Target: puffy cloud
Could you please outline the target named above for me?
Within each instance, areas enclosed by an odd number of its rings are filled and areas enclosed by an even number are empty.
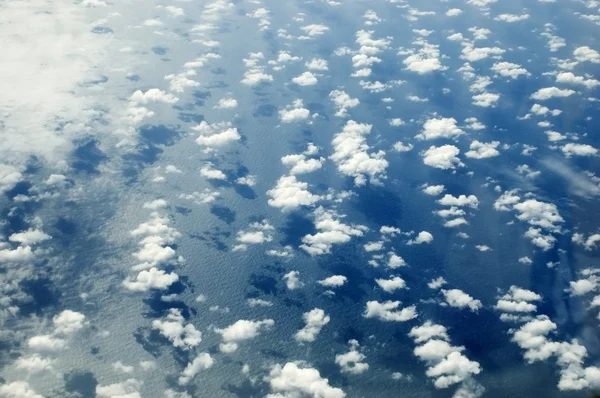
[[[420,38],[413,43],[420,45],[419,50],[410,50],[403,52],[409,56],[403,60],[403,64],[405,65],[407,70],[421,74],[425,74],[437,71],[447,70],[449,68],[443,65],[440,60],[440,55],[439,46],[428,43],[425,39]]]
[[[312,24],[301,27],[301,29],[305,34],[307,36],[302,36],[299,38],[314,38],[322,35],[330,29],[326,26],[321,24]]]
[[[443,277],[439,277],[437,278],[432,280],[428,283],[428,287],[431,289],[438,289],[447,283],[447,282]]]
[[[38,353],[30,356],[18,358],[15,362],[15,366],[19,369],[23,370],[29,373],[37,373],[51,370],[55,360],[41,357]],[[2,395],[2,391],[0,389],[0,397],[12,396],[10,395]]]
[[[595,79],[587,79],[582,76],[577,76],[570,72],[561,72],[556,75],[556,83],[562,83],[578,85],[582,85],[589,89],[592,89],[600,85],[600,81]]]
[[[463,167],[464,165],[458,157],[460,151],[455,145],[443,145],[439,147],[431,146],[422,155],[424,164],[436,168],[445,170],[450,169],[454,169],[457,167]]]
[[[311,86],[317,84],[318,81],[316,77],[312,72],[308,71],[304,72],[300,75],[292,79],[292,82],[300,86]]]
[[[63,339],[52,335],[37,335],[30,338],[27,343],[29,348],[34,351],[41,352],[57,352],[63,349],[67,346],[67,342]]]
[[[393,269],[399,268],[407,265],[404,259],[393,252],[388,252],[389,258],[387,264],[386,264],[388,268]]]
[[[174,347],[180,348],[184,350],[188,350],[197,346],[201,341],[202,334],[190,323],[184,325],[185,320],[179,309],[171,308],[168,314],[164,320],[153,320],[152,324],[152,328],[158,331],[172,343]]]
[[[411,144],[409,143],[407,144],[402,143],[404,142],[399,141],[395,143],[394,142],[393,149],[397,152],[406,152],[410,151],[415,147]]]
[[[292,106],[289,106],[284,109],[279,110],[280,119],[282,123],[289,123],[301,121],[307,119],[310,115],[310,111],[303,107],[303,101],[300,99],[298,99],[293,102]]]
[[[475,140],[470,145],[470,150],[464,154],[466,156],[475,159],[483,159],[498,156],[500,155],[500,152],[496,149],[500,143],[499,141],[494,141],[486,143]]]
[[[510,190],[505,192],[494,202],[494,208],[499,211],[510,211],[514,205],[520,202],[520,197],[516,194],[517,190]]]
[[[141,398],[141,395],[139,391],[142,385],[142,383],[135,379],[131,378],[125,381],[120,383],[116,383],[104,386],[100,385],[96,385],[96,394],[98,398]]]
[[[561,151],[568,157],[575,155],[578,156],[595,156],[598,154],[598,150],[590,145],[586,144],[568,143],[561,147]]]
[[[318,308],[315,308],[310,311],[303,314],[303,318],[306,325],[296,333],[294,337],[297,342],[304,343],[313,342],[316,338],[320,332],[323,327],[329,323],[330,318],[323,310]]]
[[[564,219],[559,214],[556,205],[539,201],[534,199],[529,199],[523,202],[516,204],[512,207],[520,213],[517,217],[519,220],[524,221],[533,226],[538,226],[551,231],[559,231],[560,227],[556,224],[564,223]]]
[[[259,8],[245,15],[249,16],[251,18],[260,20],[259,21],[259,26],[261,31],[267,30],[269,28],[270,24],[270,13],[268,9],[264,8]]]
[[[219,148],[241,139],[241,137],[236,128],[231,127],[231,123],[224,122],[209,124],[203,120],[199,125],[192,128],[192,130],[197,132],[200,134],[196,139],[196,144],[210,148]]]
[[[446,388],[452,385],[462,382],[472,376],[481,372],[480,366],[478,362],[470,360],[460,352],[455,351],[448,354],[447,357],[435,365],[427,369],[426,375],[435,379],[434,384],[436,388]]]
[[[248,230],[242,230],[237,233],[236,241],[240,243],[234,247],[234,250],[246,250],[248,244],[261,244],[265,242],[270,242],[273,238],[269,231],[272,231],[274,228],[268,221],[264,220],[261,222],[254,222],[249,226]]]
[[[7,398],[45,398],[41,395],[36,393],[31,387],[27,381],[16,381],[8,383],[3,383],[0,387],[0,397]]]
[[[596,233],[596,234],[589,235],[587,239],[582,235],[584,234],[576,233],[572,235],[572,241],[585,247],[586,250],[591,250],[595,249],[598,244],[599,242],[600,244],[600,234]]]
[[[300,275],[299,271],[290,271],[283,276],[283,278],[286,282],[286,286],[288,290],[295,290],[303,286],[303,284],[300,280],[299,275]]]
[[[480,300],[475,299],[466,293],[461,290],[457,289],[452,289],[448,290],[442,289],[441,291],[445,298],[447,304],[453,307],[462,309],[468,307],[471,311],[476,312],[483,306]]]
[[[360,346],[357,340],[351,339],[348,343],[350,350],[343,354],[337,354],[335,357],[335,363],[339,365],[342,373],[359,374],[363,373],[369,369],[368,363],[362,362],[367,358],[364,354],[359,351]]]
[[[222,109],[233,109],[238,107],[238,101],[234,98],[221,98],[215,108]]]
[[[325,159],[321,157],[322,158],[308,158],[307,155],[315,155],[318,151],[318,147],[314,146],[313,144],[309,144],[308,149],[304,153],[287,155],[281,158],[281,162],[285,165],[291,167],[290,174],[296,175],[310,173],[319,170],[322,166]]]
[[[413,327],[409,333],[409,337],[413,338],[414,342],[418,344],[426,342],[434,338],[447,341],[450,339],[447,333],[447,328],[442,325],[434,324],[430,321],[426,321],[423,325],[419,326]]]
[[[560,89],[556,87],[549,87],[543,88],[538,90],[530,96],[531,99],[540,100],[547,100],[553,98],[561,98],[568,97],[576,93],[574,90],[568,89]]]
[[[580,62],[585,62],[600,63],[600,53],[597,51],[587,46],[583,46],[575,49],[573,52],[574,57]]]
[[[452,196],[454,195],[447,194],[436,202],[440,204],[446,206],[452,206],[463,207],[467,206],[477,210],[479,203],[478,198],[474,195],[470,195],[468,196],[464,195],[460,195],[457,197]]]
[[[366,318],[375,318],[384,321],[404,322],[413,319],[417,317],[416,306],[411,306],[400,309],[401,301],[387,301],[382,303],[377,301],[368,301],[363,316]]]
[[[162,90],[155,88],[148,90],[144,92],[140,90],[135,91],[130,98],[131,105],[146,105],[152,102],[160,102],[168,104],[172,104],[178,102],[179,99],[171,94],[167,93]]]
[[[305,63],[305,65],[308,69],[313,70],[320,71],[324,71],[328,70],[328,64],[327,60],[320,58],[314,58],[309,61]]]
[[[423,188],[423,192],[428,195],[435,196],[437,196],[441,194],[445,189],[444,185],[435,185],[431,186],[426,186]]]
[[[175,273],[166,273],[165,271],[157,269],[155,266],[149,269],[140,271],[135,277],[123,281],[123,286],[129,290],[133,291],[144,292],[153,289],[164,290],[179,280],[179,276]]]
[[[465,119],[465,123],[467,123],[465,127],[472,130],[482,130],[486,128],[486,126],[480,122],[479,122],[477,118],[473,117],[472,117]]]
[[[329,97],[333,102],[335,107],[337,108],[336,116],[341,117],[347,116],[347,109],[353,108],[359,105],[360,103],[359,99],[350,97],[345,91],[341,90],[334,90],[330,92]]]
[[[55,328],[54,332],[55,334],[68,335],[72,334],[78,331],[87,325],[86,318],[84,314],[70,310],[64,310],[59,314],[53,317],[53,323]]]
[[[269,307],[274,306],[272,302],[267,300],[256,298],[250,298],[246,300],[248,304],[251,308],[258,307]]]
[[[237,321],[233,324],[223,329],[214,329],[217,333],[221,334],[223,342],[221,343],[220,348],[221,352],[228,353],[236,351],[238,347],[238,343],[248,340],[256,338],[260,333],[262,331],[271,329],[274,325],[274,321],[271,319],[265,319],[260,321],[240,320]]]
[[[252,87],[257,86],[261,84],[266,83],[273,81],[273,76],[264,72],[264,67],[259,63],[264,59],[264,55],[260,52],[255,53],[250,53],[247,58],[243,60],[245,65],[248,69],[245,73],[241,83]]]
[[[432,234],[426,231],[420,231],[416,238],[408,241],[407,243],[408,245],[421,244],[425,243],[428,244],[432,242],[434,238]]]
[[[19,169],[13,166],[0,163],[0,193],[3,193],[11,189],[18,183],[22,180],[22,174]]]
[[[376,283],[385,291],[389,293],[393,293],[397,290],[406,288],[406,283],[401,277],[393,276],[389,279],[376,279]]]
[[[452,8],[454,9],[450,9],[446,12],[446,16],[457,16],[461,14],[462,14],[463,11],[462,10],[457,8]]]
[[[453,138],[464,134],[464,131],[459,128],[456,123],[458,122],[453,118],[435,118],[427,120],[424,124],[422,132],[414,137],[421,140],[429,140],[441,138]]]
[[[183,93],[185,90],[187,88],[200,86],[200,83],[190,78],[196,76],[197,72],[191,69],[184,72],[177,74],[169,74],[164,77],[164,79],[170,82],[169,85],[170,90],[179,93]]]
[[[529,19],[529,15],[527,14],[515,15],[517,14],[499,14],[495,19],[495,20],[500,21],[511,23],[522,21]]]
[[[271,198],[267,201],[270,206],[282,209],[284,211],[288,211],[296,209],[303,206],[311,206],[318,202],[321,198],[320,196],[312,194],[308,189],[308,184],[304,182],[298,181],[294,175],[289,176],[282,176],[278,181],[276,185],[273,189],[267,191],[267,195]]]
[[[209,369],[214,363],[214,359],[207,353],[203,352],[196,356],[193,361],[189,363],[183,371],[181,376],[179,377],[178,382],[181,385],[187,385],[197,374],[203,370]]]
[[[474,62],[483,60],[491,56],[497,57],[503,54],[506,51],[497,47],[476,47],[471,43],[467,42],[463,42],[463,46],[461,58],[469,62]]]
[[[586,279],[581,279],[574,281],[569,282],[569,288],[565,290],[573,296],[582,296],[594,291],[598,286],[599,279],[595,276],[592,276]]]
[[[339,172],[347,176],[354,178],[355,185],[359,186],[365,184],[368,176],[370,183],[378,183],[386,177],[385,172],[388,166],[388,162],[384,158],[385,152],[381,151],[369,153],[369,146],[367,145],[365,136],[370,134],[372,126],[368,124],[363,124],[350,120],[346,124],[341,132],[336,134],[332,141],[334,152],[330,157],[336,164]]]
[[[353,236],[362,236],[367,227],[360,225],[350,225],[342,223],[337,214],[320,207],[315,210],[315,228],[319,231],[313,235],[305,235],[302,239],[302,243],[300,247],[311,255],[318,255],[329,254],[334,244],[340,244],[349,242]]]
[[[25,246],[29,246],[34,245],[47,240],[51,239],[51,236],[38,229],[29,229],[29,230],[17,233],[14,233],[9,236],[8,240],[12,242],[16,242],[21,244]]]
[[[200,173],[202,176],[208,179],[215,180],[227,180],[227,175],[220,170],[216,169],[213,168],[211,164],[208,164],[208,165],[202,168],[201,167]]]
[[[328,379],[321,377],[319,371],[301,362],[288,362],[283,366],[278,364],[273,367],[267,380],[269,381],[272,393],[267,395],[266,398],[298,398],[304,396],[326,398],[345,398],[346,394],[341,389],[331,386]]]
[[[322,280],[318,281],[319,284],[326,287],[334,287],[332,288],[344,286],[343,285],[347,282],[347,277],[346,277],[342,275],[333,275]]]
[[[501,95],[493,93],[485,93],[477,94],[472,97],[474,106],[487,107],[495,107]]]

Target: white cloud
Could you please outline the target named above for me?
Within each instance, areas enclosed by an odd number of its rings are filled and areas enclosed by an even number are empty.
[[[350,120],[346,124],[341,132],[336,134],[332,141],[334,152],[330,157],[336,164],[339,172],[346,176],[353,177],[355,185],[359,186],[365,184],[368,178],[371,183],[380,183],[382,179],[386,178],[385,172],[388,166],[388,162],[384,158],[385,152],[381,151],[368,153],[369,149],[365,136],[371,133],[372,126],[368,124],[363,124]]]
[[[278,364],[273,366],[267,379],[270,384],[272,394],[268,394],[265,398],[299,398],[305,396],[311,397],[332,398],[345,398],[346,394],[341,389],[331,386],[328,379],[321,377],[319,371],[302,362],[288,362],[283,366]]]
[[[289,176],[282,176],[278,181],[275,187],[267,191],[267,195],[271,198],[267,201],[270,206],[282,209],[284,211],[288,211],[296,209],[303,206],[311,206],[318,202],[321,198],[320,196],[312,194],[308,189],[308,184],[304,182],[298,181],[294,175]]]
[[[423,325],[419,326],[413,327],[409,333],[409,337],[413,338],[414,342],[418,344],[423,343],[434,338],[447,341],[450,339],[447,333],[447,328],[442,325],[434,324],[430,321],[426,321]]]
[[[423,39],[418,39],[413,43],[420,45],[419,50],[411,50],[407,51],[408,57],[403,60],[403,64],[406,65],[407,70],[421,74],[425,74],[437,71],[447,70],[449,68],[443,65],[440,60],[440,55],[439,46],[431,44]]]
[[[593,89],[600,85],[600,81],[595,79],[587,79],[582,76],[577,76],[570,72],[561,72],[556,75],[556,83],[562,83],[578,85],[582,85],[589,89]]]
[[[486,143],[475,140],[470,145],[470,150],[464,154],[466,156],[475,159],[482,159],[494,157],[500,155],[500,152],[496,149],[500,143],[499,141],[494,141]]]
[[[250,53],[247,58],[243,59],[245,65],[248,69],[245,73],[241,83],[252,87],[265,83],[272,82],[273,80],[273,76],[264,72],[264,67],[259,63],[264,59],[264,55],[260,52],[255,53]]]
[[[451,8],[453,9],[449,9],[446,13],[446,16],[457,16],[461,14],[462,14],[463,11],[461,9],[455,8]]]
[[[274,325],[274,321],[271,319],[265,319],[260,321],[240,320],[237,321],[231,325],[223,329],[215,329],[215,332],[221,334],[223,342],[221,343],[220,348],[221,352],[228,353],[235,352],[238,348],[238,343],[255,338],[260,335],[261,331],[270,330]]]
[[[437,196],[441,194],[445,189],[444,185],[434,185],[430,186],[426,186],[423,188],[423,192],[428,195],[435,196]]]
[[[184,350],[188,350],[197,346],[202,340],[202,333],[196,329],[192,323],[188,323],[184,325],[185,320],[179,309],[171,308],[168,315],[164,319],[160,320],[157,319],[152,321],[152,328],[159,331],[159,333],[168,339],[172,343],[174,347],[180,348]]]
[[[305,26],[301,27],[301,29],[308,37],[309,38],[314,38],[322,35],[330,29],[326,26],[321,24],[312,24]]]
[[[286,282],[286,286],[288,290],[295,290],[302,287],[304,285],[301,281],[299,275],[300,277],[300,275],[299,271],[290,271],[283,276],[283,278]]]
[[[312,255],[318,255],[329,254],[334,244],[340,244],[349,242],[353,236],[362,236],[367,227],[360,225],[350,225],[342,223],[339,216],[334,212],[319,207],[314,211],[315,219],[315,228],[319,231],[313,235],[305,235],[302,239],[302,244],[300,247]]]
[[[131,378],[125,381],[120,383],[116,383],[104,386],[98,384],[96,387],[96,395],[100,398],[142,398],[139,391],[142,385],[142,383],[135,379]]]
[[[360,346],[357,340],[351,339],[348,343],[350,350],[343,354],[337,354],[335,357],[335,363],[339,365],[342,373],[359,374],[363,373],[369,369],[368,363],[365,363],[366,356],[359,351]]]
[[[208,369],[214,365],[214,359],[207,353],[204,352],[197,355],[192,362],[189,363],[183,371],[181,376],[179,377],[178,382],[181,385],[188,385],[191,380],[200,372],[204,370]]]
[[[363,316],[366,318],[375,318],[384,321],[404,322],[413,319],[417,317],[416,306],[411,306],[400,309],[401,301],[387,301],[382,303],[377,301],[368,301]]]
[[[326,287],[330,287],[334,288],[343,286],[347,281],[347,277],[346,277],[342,275],[333,275],[322,280],[318,281],[319,284]]]
[[[300,86],[311,86],[317,84],[318,81],[316,77],[312,72],[308,71],[304,72],[300,75],[292,79],[292,82]]]
[[[393,276],[389,279],[376,279],[376,283],[385,291],[389,293],[393,293],[397,290],[406,288],[406,283],[401,277]]]
[[[248,230],[244,230],[238,231],[236,241],[240,243],[234,247],[233,251],[243,250],[247,250],[247,245],[252,244],[261,244],[266,242],[270,242],[274,239],[270,233],[274,228],[266,219],[261,222],[255,222],[249,225]]]
[[[431,146],[422,155],[424,164],[436,168],[445,170],[450,169],[454,169],[457,167],[463,167],[464,165],[457,156],[461,152],[455,145],[443,145],[439,147]]]
[[[233,109],[238,107],[238,101],[234,98],[221,98],[215,108],[222,109]]]
[[[334,90],[330,92],[329,97],[333,102],[335,107],[337,108],[336,116],[341,117],[347,116],[347,109],[353,108],[359,105],[360,103],[359,99],[350,97],[345,91],[341,90]]]
[[[25,246],[30,246],[35,245],[41,242],[51,239],[51,236],[38,229],[30,229],[25,231],[11,234],[8,239],[10,241],[19,243]]]
[[[561,147],[561,151],[568,157],[575,155],[578,156],[595,156],[598,154],[598,150],[590,145],[586,144],[568,143]]]
[[[295,341],[302,343],[307,343],[315,341],[322,328],[330,322],[330,318],[323,310],[318,308],[315,308],[310,311],[303,314],[303,318],[306,325],[295,334]]]
[[[577,60],[577,61],[584,62],[600,63],[600,53],[597,51],[587,46],[577,47],[573,52],[573,54]]]
[[[428,283],[428,287],[431,289],[438,289],[447,283],[445,279],[443,277],[439,277],[437,278],[432,280]]]
[[[561,98],[568,97],[576,93],[574,90],[568,89],[560,89],[556,87],[549,87],[543,88],[538,90],[530,96],[531,99],[540,100],[547,100],[553,98]]]
[[[453,118],[435,118],[427,120],[424,124],[422,132],[414,137],[421,140],[429,140],[441,138],[453,138],[464,134],[464,131],[462,130],[456,125],[457,121]]]
[[[238,132],[237,128],[231,127],[231,123],[225,122],[210,124],[204,121],[191,129],[201,134],[196,139],[196,144],[211,148],[216,148],[224,146],[241,139],[241,137]]]
[[[407,243],[408,245],[423,244],[427,244],[431,243],[434,239],[432,234],[426,231],[420,231],[416,238],[408,241]]]
[[[305,65],[308,69],[313,70],[320,71],[324,71],[328,70],[328,64],[327,60],[320,58],[314,58],[309,61],[305,63]]]
[[[529,15],[527,14],[515,15],[517,14],[499,14],[495,19],[499,21],[501,21],[511,23],[522,21],[529,19]]]
[[[208,179],[217,180],[227,180],[227,175],[220,170],[212,168],[212,164],[211,166],[210,164],[206,166],[202,168],[201,167],[200,173],[202,176]]]
[[[472,208],[477,209],[479,203],[478,198],[474,195],[465,196],[467,195],[460,195],[457,197],[452,196],[454,195],[446,194],[445,196],[437,201],[440,204],[446,206],[453,206],[462,207],[467,206]]]
[[[452,289],[448,290],[442,289],[441,291],[445,298],[447,304],[453,307],[460,308],[460,309],[468,307],[471,311],[476,312],[483,306],[480,300],[475,299],[466,293],[461,290],[457,289]]]
[[[280,119],[282,123],[291,123],[301,121],[307,119],[310,115],[310,111],[303,107],[303,100],[298,99],[293,102],[292,106],[289,106],[284,109],[279,110]]]
[[[487,107],[495,107],[501,95],[493,93],[485,93],[477,94],[472,97],[474,106]]]

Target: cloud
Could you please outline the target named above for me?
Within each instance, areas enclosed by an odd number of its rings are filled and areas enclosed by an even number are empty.
[[[215,108],[222,109],[233,109],[238,107],[238,102],[236,99],[232,98],[221,98]]]
[[[444,206],[452,206],[463,207],[467,206],[477,210],[479,203],[478,198],[474,195],[470,195],[468,196],[464,195],[460,195],[457,197],[452,196],[454,195],[447,194],[436,202]]]
[[[366,318],[375,318],[383,321],[404,322],[413,319],[417,317],[416,306],[411,306],[400,309],[401,301],[388,301],[384,302],[372,301],[368,301],[363,316]]]
[[[330,253],[331,249],[335,245],[349,242],[353,236],[362,236],[367,227],[360,225],[350,225],[342,223],[339,216],[335,212],[319,207],[314,211],[315,219],[315,227],[318,232],[313,235],[305,235],[302,240],[301,248],[311,255],[321,255]]]
[[[420,231],[416,238],[408,241],[407,243],[408,245],[423,244],[427,244],[431,243],[434,239],[432,234],[426,231]]]
[[[260,335],[261,331],[270,330],[274,325],[274,321],[271,319],[265,319],[260,321],[240,320],[237,321],[231,325],[223,329],[215,329],[215,332],[221,334],[223,342],[220,345],[220,352],[229,353],[236,351],[238,348],[238,343],[255,338]]]
[[[300,86],[311,86],[317,84],[318,81],[316,77],[312,72],[308,71],[304,72],[300,75],[292,79],[292,82]]]
[[[278,181],[276,185],[273,189],[267,191],[267,195],[271,198],[267,201],[270,206],[282,209],[284,211],[288,211],[296,209],[303,206],[311,206],[318,202],[322,197],[313,194],[308,191],[308,184],[304,182],[298,181],[294,175],[290,176],[282,176]]]
[[[322,280],[318,281],[319,284],[326,287],[330,287],[334,288],[343,286],[347,281],[347,277],[346,277],[342,275],[333,275]]]
[[[422,38],[419,38],[413,42],[421,47],[417,50],[411,50],[403,51],[402,53],[409,56],[403,60],[403,64],[405,65],[407,70],[421,74],[427,74],[436,71],[448,70],[448,67],[443,65],[440,61],[440,55],[439,46],[431,44]]]
[[[589,89],[593,89],[600,85],[600,81],[595,79],[587,79],[582,76],[577,76],[570,72],[561,72],[556,75],[556,82],[561,83],[577,85],[582,85]]]
[[[307,35],[299,38],[314,38],[322,35],[328,31],[330,30],[327,26],[320,24],[312,24],[301,27],[301,30]]]
[[[241,139],[241,137],[236,128],[231,127],[231,123],[227,122],[224,122],[209,124],[205,121],[203,121],[198,125],[191,128],[200,134],[196,139],[196,144],[210,148],[219,148]]]
[[[577,47],[573,52],[573,54],[577,61],[582,62],[600,63],[600,53],[597,51],[587,46]]]
[[[272,367],[268,379],[272,393],[267,395],[266,398],[294,398],[303,396],[329,398],[345,398],[346,394],[340,388],[332,387],[329,383],[328,379],[321,377],[319,371],[302,362],[288,362],[283,366],[278,364]]]
[[[142,385],[143,384],[134,378],[130,378],[125,381],[120,383],[116,383],[104,386],[98,384],[95,391],[98,398],[141,398],[141,395],[139,391]]]
[[[442,289],[441,291],[445,298],[447,304],[453,307],[462,309],[468,307],[471,311],[476,312],[483,306],[480,300],[477,300],[461,290],[457,289],[452,289],[448,290]]]
[[[586,144],[568,143],[561,147],[561,151],[568,157],[575,155],[578,156],[595,156],[598,154],[598,150],[590,145]]]
[[[366,356],[359,351],[360,346],[357,340],[351,339],[348,343],[350,350],[343,354],[337,354],[335,357],[335,363],[339,365],[342,373],[359,374],[366,372],[369,368],[368,363],[365,363]]]
[[[25,246],[30,246],[35,245],[44,241],[51,239],[51,236],[38,229],[30,229],[25,231],[11,234],[8,239],[9,241],[19,243]]]
[[[320,58],[314,58],[309,61],[305,63],[305,65],[308,69],[318,71],[324,71],[328,70],[328,64],[327,60]]]
[[[178,382],[181,385],[188,385],[191,380],[200,372],[204,370],[208,369],[214,365],[214,359],[207,353],[204,352],[197,355],[192,362],[189,363],[183,371],[181,376],[179,377]]]
[[[454,9],[450,9],[446,12],[446,16],[457,16],[461,14],[462,14],[463,11],[462,10],[457,8],[452,8]]]
[[[568,97],[576,93],[574,90],[568,89],[560,89],[556,87],[549,87],[543,88],[538,90],[530,96],[531,99],[540,100],[547,100],[553,98],[561,98]]]
[[[347,109],[354,108],[360,104],[359,98],[351,98],[345,91],[341,90],[334,90],[330,92],[329,97],[333,102],[335,107],[337,108],[336,116],[341,117],[347,116]]]
[[[215,169],[213,167],[210,163],[206,166],[200,169],[200,175],[210,180],[227,180],[227,175],[222,172],[221,170]]]
[[[249,69],[247,69],[241,82],[242,84],[247,85],[251,87],[257,86],[264,83],[268,83],[273,81],[273,76],[269,74],[264,72],[264,67],[259,63],[264,59],[264,55],[260,52],[255,53],[250,53],[248,57],[243,59],[245,66]]]
[[[167,338],[172,343],[174,347],[180,348],[184,350],[189,350],[197,346],[202,340],[202,333],[196,329],[192,323],[188,323],[184,325],[185,320],[179,309],[171,308],[167,316],[162,320],[152,320],[152,329],[158,330],[160,334]]]
[[[523,21],[529,19],[529,15],[527,14],[515,15],[517,14],[499,14],[495,19],[495,20],[500,21],[511,23]]]
[[[388,166],[388,162],[384,158],[386,152],[382,151],[368,153],[369,149],[365,136],[371,133],[372,126],[368,124],[363,124],[350,120],[346,124],[341,132],[335,135],[332,141],[334,152],[330,157],[336,164],[339,172],[344,175],[354,178],[355,185],[360,186],[366,184],[368,178],[371,183],[380,183],[382,179],[386,178],[385,172]]]
[[[399,152],[406,152],[410,151],[415,147],[411,144],[409,143],[407,144],[402,143],[404,142],[399,141],[395,143],[394,143],[393,147],[394,151]]]
[[[461,152],[455,145],[443,145],[439,147],[431,146],[422,155],[424,164],[436,168],[445,170],[450,169],[454,169],[457,167],[463,167],[464,165],[457,156]]]
[[[300,274],[299,271],[290,271],[283,276],[283,278],[286,282],[286,286],[288,290],[295,290],[302,287],[304,285],[301,281],[299,277]]]
[[[432,186],[426,186],[423,188],[423,192],[428,195],[434,196],[438,196],[439,195],[445,190],[445,186],[443,185],[434,185]]]
[[[442,138],[453,138],[464,134],[464,131],[462,130],[456,125],[457,121],[453,118],[432,118],[434,119],[429,119],[424,123],[422,132],[414,137],[421,140],[430,140]]]
[[[390,279],[375,279],[376,283],[385,291],[389,293],[395,292],[396,290],[405,289],[406,285],[405,281],[401,278],[393,275]]]
[[[472,97],[474,106],[487,107],[495,107],[498,100],[499,100],[500,96],[501,95],[493,93],[485,93],[477,94]]]
[[[255,222],[249,225],[248,230],[244,230],[238,231],[236,241],[240,243],[234,247],[233,251],[243,250],[247,250],[247,245],[252,244],[261,244],[266,242],[270,242],[274,239],[270,233],[274,228],[267,220],[263,220],[260,222]]]
[[[315,308],[310,311],[303,314],[303,318],[306,325],[296,333],[294,337],[297,342],[302,343],[307,343],[315,341],[322,328],[330,322],[330,318],[323,310],[318,308]]]
[[[494,157],[499,156],[500,152],[496,149],[500,143],[499,141],[494,141],[486,143],[475,140],[470,145],[470,150],[464,154],[466,156],[475,159],[482,159]]]
[[[293,102],[292,106],[289,106],[284,109],[279,110],[280,119],[282,123],[291,123],[301,121],[307,119],[310,115],[310,111],[303,107],[303,101],[300,99],[298,99]]]

